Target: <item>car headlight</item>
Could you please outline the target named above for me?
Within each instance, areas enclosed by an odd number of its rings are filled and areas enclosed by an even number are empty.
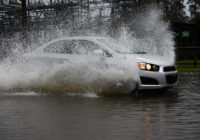
[[[139,61],[138,66],[141,70],[154,71],[159,71],[159,66],[154,64],[145,63],[141,62],[140,63]]]

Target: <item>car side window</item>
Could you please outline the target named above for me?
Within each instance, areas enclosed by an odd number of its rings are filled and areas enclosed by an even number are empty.
[[[94,54],[94,51],[100,49],[100,47],[96,44],[90,41],[84,40],[81,40],[77,41],[77,46],[76,46],[80,53],[82,54],[86,54],[86,55],[90,54]]]
[[[60,41],[54,42],[44,49],[44,53],[52,53],[69,54],[75,54],[92,55],[96,55],[101,54],[97,52],[100,50],[102,56],[107,56],[108,53],[104,50],[103,50],[95,43],[91,41],[85,40],[62,40]]]
[[[78,40],[77,43],[77,47],[80,52],[80,54],[93,55],[100,56],[104,56],[111,57],[112,55],[107,52],[107,51],[103,49],[97,44],[91,41],[85,40]]]
[[[47,47],[44,49],[44,53],[53,53],[68,54],[73,54],[73,49],[75,46],[75,45],[74,41],[70,40],[60,40],[62,41],[58,41],[51,44]]]

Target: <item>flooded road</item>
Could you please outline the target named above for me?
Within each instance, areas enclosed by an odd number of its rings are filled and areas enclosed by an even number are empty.
[[[130,140],[134,139],[141,140],[180,140],[185,139],[198,140],[200,137],[200,73],[182,73],[180,76],[180,81],[177,87],[164,93],[154,94],[145,93],[138,96],[122,95],[115,95],[106,96],[89,93],[83,96],[82,94],[52,95],[45,95],[33,92],[28,92],[20,93],[16,92],[6,93],[0,93],[0,139],[3,140],[51,140],[61,140],[65,139],[82,140],[97,139],[102,140]]]

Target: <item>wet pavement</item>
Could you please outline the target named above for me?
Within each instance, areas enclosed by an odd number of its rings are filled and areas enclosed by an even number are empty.
[[[172,89],[163,93],[163,91],[155,94],[143,93],[137,96],[135,95],[97,95],[93,93],[89,93],[83,96],[82,94],[50,95],[45,95],[33,92],[26,92],[20,93],[16,92],[6,93],[0,93],[0,139],[3,140],[55,140],[71,139],[76,140],[95,140],[93,139],[102,140],[131,140],[135,139],[140,140],[180,140],[187,139],[196,140],[200,139],[200,73],[181,73],[180,76],[179,83],[176,88]]]

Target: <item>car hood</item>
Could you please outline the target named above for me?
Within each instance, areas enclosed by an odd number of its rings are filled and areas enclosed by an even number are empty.
[[[126,57],[132,57],[136,58],[136,62],[142,62],[154,64],[159,65],[174,65],[174,62],[168,58],[163,56],[161,56],[155,55],[157,56],[146,54],[126,54]]]

